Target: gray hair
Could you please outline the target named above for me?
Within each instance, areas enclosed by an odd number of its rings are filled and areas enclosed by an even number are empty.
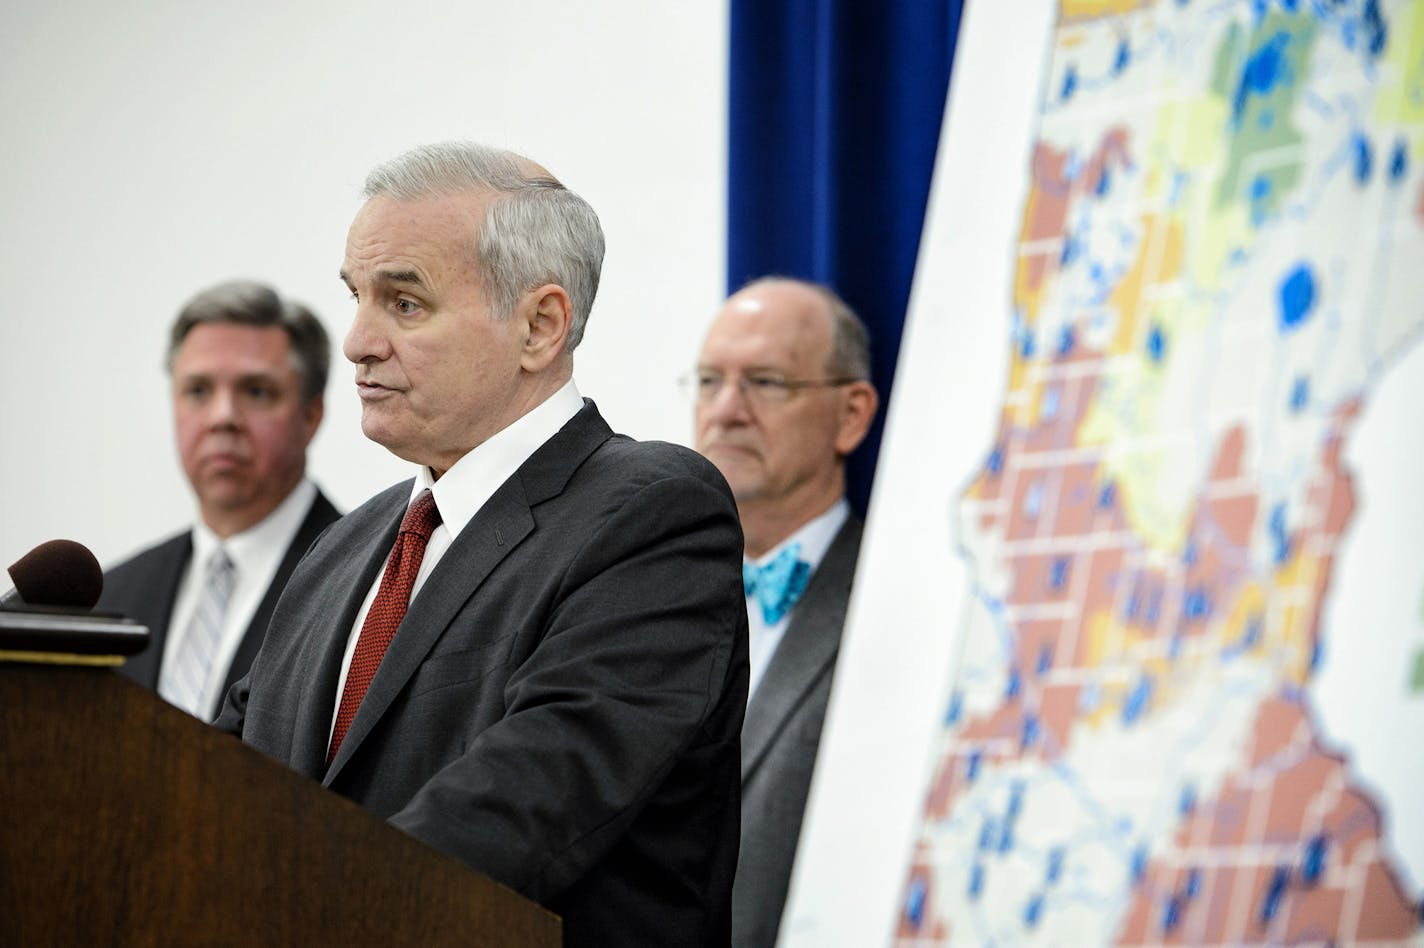
[[[565,350],[571,351],[580,343],[598,287],[605,246],[599,219],[588,203],[534,163],[517,154],[469,142],[448,142],[418,147],[375,168],[366,179],[363,194],[367,199],[382,195],[403,201],[472,191],[496,194],[474,239],[475,263],[489,302],[500,317],[508,317],[523,293],[550,282],[567,291],[574,311]]]
[[[738,292],[763,285],[790,284],[802,287],[812,292],[824,302],[831,318],[831,349],[826,370],[835,377],[871,381],[871,360],[868,328],[852,308],[830,287],[816,282],[781,276],[764,276],[748,282]]]
[[[238,280],[220,284],[200,292],[184,304],[170,330],[165,366],[171,375],[178,350],[186,337],[196,326],[207,324],[236,324],[261,328],[279,328],[288,335],[295,369],[300,379],[302,402],[309,402],[324,392],[327,384],[330,360],[330,343],[324,327],[312,311],[302,304],[281,298],[270,286],[254,281]]]

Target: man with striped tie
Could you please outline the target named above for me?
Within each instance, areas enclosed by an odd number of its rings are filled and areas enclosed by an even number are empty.
[[[245,674],[260,645],[276,601],[302,553],[340,513],[305,476],[305,452],[321,421],[330,354],[329,339],[317,318],[305,306],[283,299],[265,285],[243,281],[223,284],[201,292],[185,305],[171,329],[168,355],[178,452],[197,501],[198,517],[193,527],[138,554],[107,572],[98,609],[116,611],[147,625],[153,635],[149,649],[127,662],[120,673],[159,692],[166,700],[205,720],[211,720],[227,687]]]

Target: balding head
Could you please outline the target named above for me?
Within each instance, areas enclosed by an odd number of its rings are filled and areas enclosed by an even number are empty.
[[[863,440],[877,405],[876,392],[859,369],[868,365],[864,329],[849,308],[825,287],[779,277],[750,283],[727,300],[708,331],[697,366],[696,447],[722,471],[737,498],[750,556],[758,555],[834,504],[844,493],[844,459]]]

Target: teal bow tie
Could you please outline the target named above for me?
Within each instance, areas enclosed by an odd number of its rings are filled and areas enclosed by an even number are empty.
[[[793,543],[769,562],[761,566],[743,561],[743,578],[746,595],[755,598],[761,607],[763,618],[768,625],[773,625],[780,621],[802,595],[808,582],[810,571],[809,564],[799,559],[800,543]]]

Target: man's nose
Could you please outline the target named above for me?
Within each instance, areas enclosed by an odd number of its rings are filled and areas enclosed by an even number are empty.
[[[358,304],[351,326],[343,342],[343,355],[353,364],[383,360],[389,356],[389,341],[383,330],[378,311],[370,305],[363,302]]]
[[[241,421],[241,410],[236,391],[230,386],[218,386],[214,391],[207,407],[208,420],[211,427],[237,427]]]

